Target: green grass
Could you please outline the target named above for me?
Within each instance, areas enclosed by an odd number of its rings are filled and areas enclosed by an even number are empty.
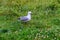
[[[0,0],[0,40],[60,40],[60,1],[58,0]],[[29,11],[32,11],[32,20],[26,23],[27,24],[20,22],[22,21],[18,21],[18,17],[22,16],[27,15],[28,10]]]

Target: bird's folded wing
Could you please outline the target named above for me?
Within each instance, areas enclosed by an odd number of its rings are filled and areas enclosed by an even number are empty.
[[[21,17],[20,20],[25,21],[29,20],[28,19],[27,17]]]

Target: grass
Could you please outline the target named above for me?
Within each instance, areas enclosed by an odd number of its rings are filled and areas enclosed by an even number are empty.
[[[3,40],[60,40],[60,1],[58,0],[0,0],[0,39]],[[24,15],[28,15],[27,14],[28,11],[32,11],[32,20],[27,23],[26,24],[21,22],[20,20],[19,22],[17,18]]]

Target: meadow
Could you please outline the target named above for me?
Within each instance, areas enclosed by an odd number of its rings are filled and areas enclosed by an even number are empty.
[[[0,0],[0,40],[60,40],[60,0]],[[26,23],[24,23],[20,21],[18,21],[18,17],[27,15],[28,10],[29,11],[32,11],[32,17],[31,21],[30,21]]]

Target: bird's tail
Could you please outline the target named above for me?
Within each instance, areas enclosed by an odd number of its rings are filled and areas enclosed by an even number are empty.
[[[20,20],[20,18],[17,19]]]
[[[18,21],[20,21],[20,18],[18,18]]]

